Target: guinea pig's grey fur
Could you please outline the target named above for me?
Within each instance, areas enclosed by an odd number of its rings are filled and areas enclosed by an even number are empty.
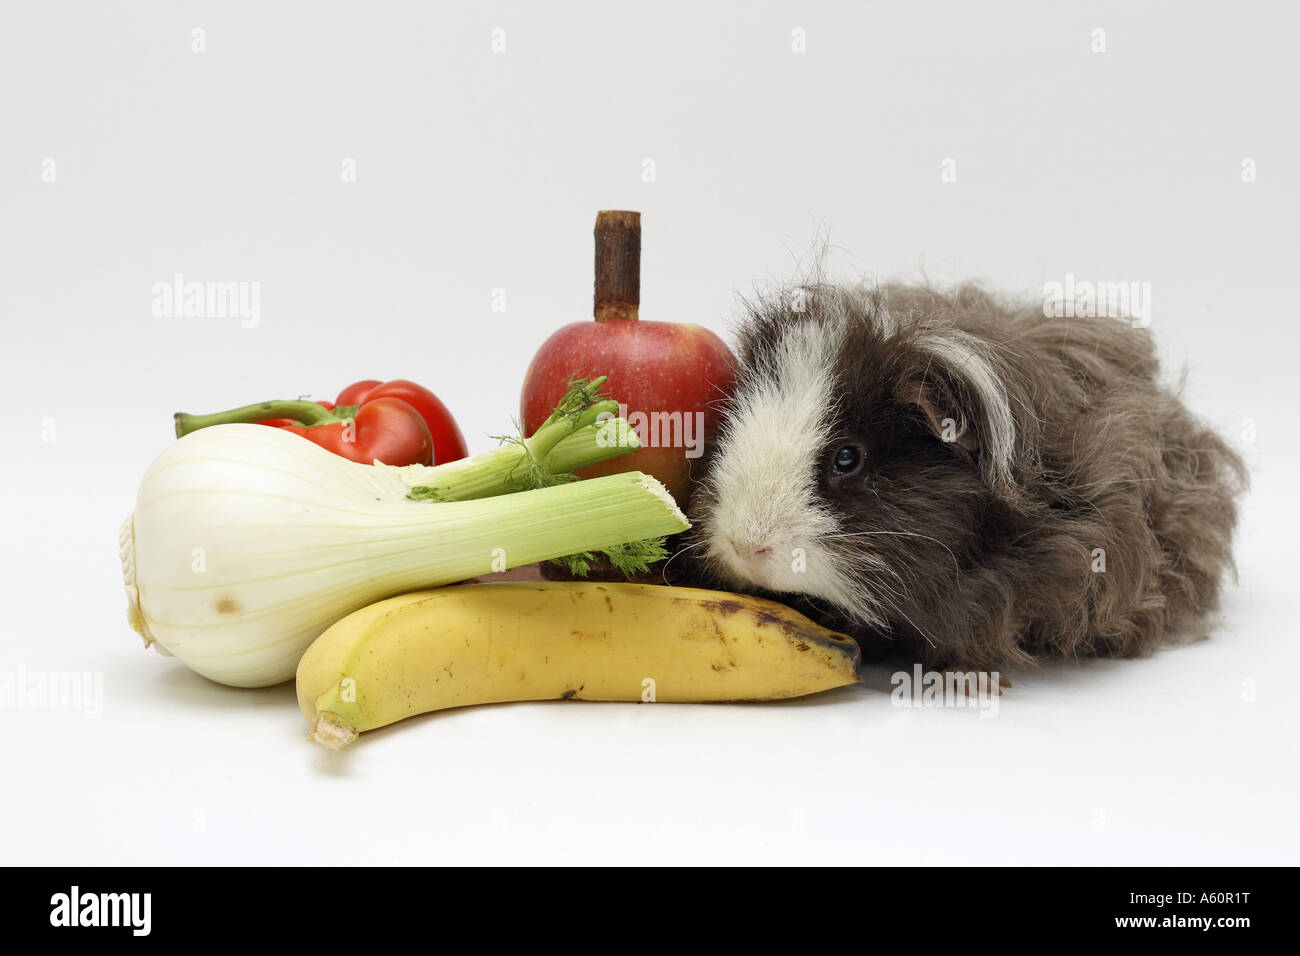
[[[1157,381],[1157,357],[1148,331],[1114,318],[1047,318],[1039,305],[1010,305],[972,285],[945,294],[925,287],[846,288],[816,282],[758,302],[739,334],[737,388],[721,409],[719,432],[706,454],[692,501],[687,576],[716,587],[775,595],[854,637],[874,656],[905,657],[939,668],[994,668],[1045,656],[1135,656],[1187,632],[1217,607],[1221,578],[1232,566],[1230,543],[1246,471],[1237,455]]]

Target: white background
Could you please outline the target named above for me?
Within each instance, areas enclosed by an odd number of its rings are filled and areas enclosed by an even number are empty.
[[[3,712],[0,863],[475,862],[1283,863],[1297,860],[1295,521],[1297,178],[1295,11],[1291,4],[708,4],[376,4],[8,3],[0,17],[0,343],[4,614],[0,616],[0,672],[102,672],[103,714],[11,707]],[[601,207],[644,211],[643,316],[727,328],[741,294],[792,274],[824,236],[835,276],[973,279],[1032,297],[1062,278],[1151,282],[1154,327],[1172,376],[1188,368],[1187,402],[1240,446],[1254,473],[1239,535],[1240,577],[1209,640],[1142,660],[1019,672],[995,720],[966,711],[890,707],[887,669],[871,670],[866,686],[798,704],[761,706],[507,705],[436,715],[375,733],[337,757],[309,745],[290,685],[254,693],[215,686],[141,647],[125,622],[115,538],[146,465],[169,442],[171,413],[334,391],[359,377],[412,377],[434,388],[455,411],[475,451],[510,426],[526,362],[552,328],[590,315],[591,223]],[[151,287],[179,272],[189,279],[260,282],[262,320],[154,318]],[[957,182],[940,182],[944,158],[956,160]],[[492,290],[506,290],[507,311],[491,312]],[[191,51],[193,29],[206,30],[206,53]],[[1243,159],[1255,160],[1259,180],[1242,182]],[[506,52],[491,52],[493,28],[505,30]],[[357,182],[340,181],[346,158],[356,160]],[[794,29],[806,30],[806,53],[791,50]]]

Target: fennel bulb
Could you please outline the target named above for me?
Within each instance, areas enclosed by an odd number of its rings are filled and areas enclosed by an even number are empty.
[[[325,629],[353,611],[393,594],[451,583],[529,563],[674,533],[689,526],[669,494],[653,479],[636,471],[512,493],[520,467],[535,467],[540,460],[563,471],[634,450],[640,443],[621,418],[592,423],[602,405],[578,414],[559,416],[530,439],[439,467],[364,465],[350,461],[286,431],[254,424],[224,424],[198,430],[174,442],[153,462],[142,480],[134,513],[123,525],[120,544],[131,624],[147,641],[211,680],[237,686],[264,686],[291,679],[303,650]]]

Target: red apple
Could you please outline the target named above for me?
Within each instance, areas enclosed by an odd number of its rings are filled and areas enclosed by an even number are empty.
[[[525,434],[530,435],[548,418],[574,378],[608,377],[602,393],[620,403],[619,416],[626,418],[642,442],[642,449],[579,471],[584,478],[637,470],[653,475],[665,485],[680,505],[686,507],[691,489],[691,468],[703,453],[706,437],[715,434],[716,404],[731,394],[735,360],[725,343],[711,331],[696,325],[639,320],[640,251],[641,229],[639,212],[603,211],[598,214],[595,232],[595,320],[564,325],[542,345],[529,367],[522,390],[521,409]]]
[[[726,344],[714,333],[700,326],[624,318],[608,318],[564,325],[545,342],[530,365],[524,381],[521,410],[526,434],[530,434],[545,421],[566,392],[570,378],[608,377],[603,393],[621,403],[619,414],[627,418],[644,445],[639,450],[578,471],[583,478],[636,470],[647,472],[662,482],[682,507],[686,505],[691,487],[691,469],[704,450],[705,435],[713,435],[716,419],[715,404],[731,393],[734,359]]]

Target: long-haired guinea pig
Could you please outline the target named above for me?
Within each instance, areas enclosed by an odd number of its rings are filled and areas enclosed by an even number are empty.
[[[1221,577],[1230,568],[1236,497],[1247,481],[1239,456],[1157,382],[1157,358],[1148,332],[1114,318],[1047,318],[1040,306],[1015,307],[968,285],[948,294],[918,287],[848,288],[815,283],[755,304],[739,335],[737,382],[697,477],[683,576],[710,586],[774,596],[857,638],[869,658],[909,658],[937,668],[990,668],[1047,656],[1136,656],[1186,632],[1217,607]]]

